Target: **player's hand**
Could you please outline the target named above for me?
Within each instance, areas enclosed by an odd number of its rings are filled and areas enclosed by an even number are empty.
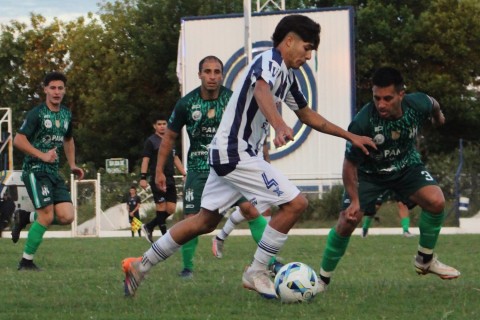
[[[54,147],[45,153],[43,153],[41,160],[48,163],[53,163],[57,160],[58,156],[56,150],[58,148]]]
[[[145,179],[141,179],[139,183],[140,187],[144,189],[145,190],[148,186],[148,184],[146,180]]]
[[[275,137],[273,141],[276,148],[277,147],[278,148],[285,145],[290,141],[294,140],[293,130],[289,127],[286,124],[275,129]]]
[[[155,183],[158,189],[164,192],[166,192],[166,178],[163,172],[156,171]]]
[[[359,221],[360,216],[361,218],[361,213],[359,203],[353,202],[345,209],[344,213],[345,217],[345,218],[347,222],[357,224]]]
[[[84,176],[84,172],[83,169],[80,168],[75,166],[71,168],[71,172],[76,176],[78,180],[82,180]]]
[[[360,149],[361,149],[364,154],[369,155],[369,151],[367,147],[371,147],[375,150],[377,150],[376,144],[374,142],[371,137],[365,136],[352,135],[354,136],[351,139],[351,141],[352,145]]]

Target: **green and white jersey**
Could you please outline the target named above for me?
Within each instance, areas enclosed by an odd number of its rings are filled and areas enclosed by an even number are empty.
[[[72,137],[72,133],[71,120],[72,116],[70,110],[61,104],[59,111],[55,112],[51,111],[44,103],[29,111],[18,133],[25,135],[30,143],[37,149],[43,152],[46,152],[55,147],[58,157],[54,163],[47,163],[29,155],[26,155],[23,164],[23,175],[33,172],[43,172],[54,175],[58,175],[59,165],[59,159],[62,152],[63,154],[63,147],[64,139]]]
[[[232,94],[231,90],[221,86],[219,96],[216,100],[203,100],[200,93],[200,87],[196,88],[178,101],[168,122],[168,128],[179,134],[183,126],[186,126],[186,130],[188,134],[190,143],[187,160],[188,171],[209,172],[210,168],[208,162],[208,147],[216,132],[219,125],[226,106]]]
[[[422,163],[420,155],[416,149],[416,142],[418,132],[432,113],[433,101],[428,95],[421,93],[413,93],[404,95],[401,105],[403,112],[402,118],[394,120],[381,119],[373,102],[366,104],[354,118],[349,126],[348,130],[353,133],[359,135],[372,137],[376,145],[378,150],[370,150],[370,154],[367,157],[359,148],[354,148],[350,142],[347,142],[345,157],[359,165],[359,171],[370,174],[393,174],[398,172],[406,167]]]

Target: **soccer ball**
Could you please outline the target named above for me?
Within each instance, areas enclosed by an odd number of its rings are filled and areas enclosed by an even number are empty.
[[[319,285],[317,279],[317,275],[311,267],[301,262],[292,262],[287,264],[286,264],[280,269],[276,275],[274,284],[277,295],[278,295],[283,303],[288,303],[305,302],[311,300],[316,295]]]

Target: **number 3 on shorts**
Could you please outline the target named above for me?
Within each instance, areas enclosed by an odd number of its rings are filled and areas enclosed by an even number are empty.
[[[433,177],[428,173],[430,172],[425,171],[421,171],[421,174],[425,176],[425,180],[430,181],[434,181]]]

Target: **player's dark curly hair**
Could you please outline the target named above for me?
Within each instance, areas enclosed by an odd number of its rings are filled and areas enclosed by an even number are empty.
[[[320,40],[320,33],[321,29],[320,25],[308,17],[303,15],[293,14],[295,15],[288,15],[281,19],[279,23],[278,23],[272,36],[273,44],[276,48],[290,31],[298,35],[304,42],[312,43],[315,50],[317,50]]]
[[[66,87],[67,82],[67,78],[66,77],[63,73],[55,71],[53,72],[51,72],[46,75],[43,82],[44,87],[46,87],[48,86],[50,82],[55,81],[63,81],[63,82]]]
[[[372,78],[372,84],[377,87],[384,88],[389,86],[393,84],[397,92],[401,91],[405,89],[404,80],[401,74],[397,69],[390,67],[379,67],[375,72]]]

